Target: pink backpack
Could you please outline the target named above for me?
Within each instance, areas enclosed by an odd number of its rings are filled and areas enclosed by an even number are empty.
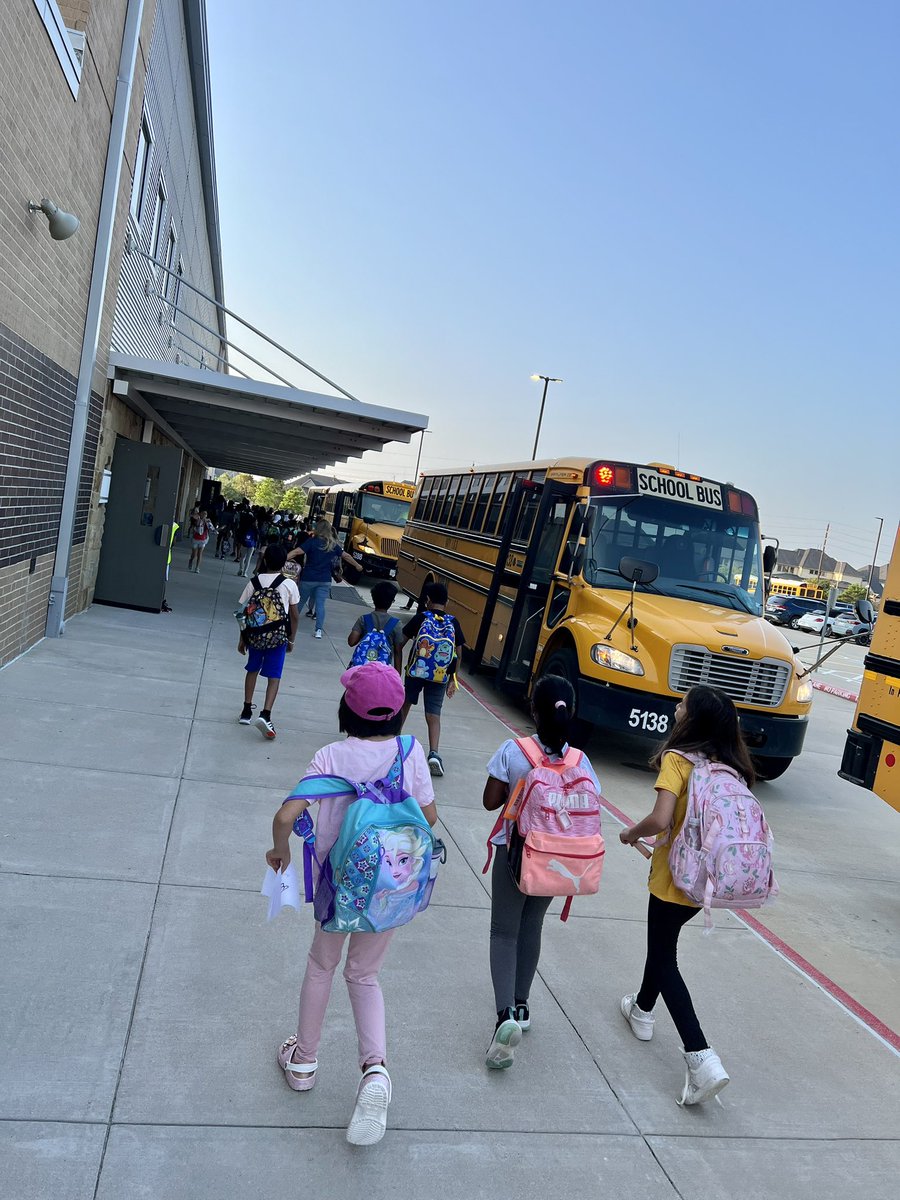
[[[491,834],[492,839],[506,821],[509,870],[518,888],[526,895],[567,897],[560,919],[567,920],[573,896],[598,893],[605,849],[600,829],[600,800],[594,780],[583,769],[583,753],[570,747],[560,762],[551,762],[536,738],[517,739],[516,744],[531,765],[531,769],[514,789]],[[489,868],[494,845],[489,838],[487,859],[483,873]]]
[[[699,754],[676,751],[693,764],[689,782],[685,820],[669,851],[669,865],[674,883],[687,897],[704,908],[706,929],[712,929],[711,908],[747,909],[760,907],[779,893],[772,867],[773,838],[760,805],[738,773],[730,767]]]

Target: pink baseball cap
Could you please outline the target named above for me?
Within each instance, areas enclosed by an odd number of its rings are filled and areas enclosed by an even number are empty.
[[[348,669],[341,677],[340,681],[345,690],[344,697],[349,708],[358,716],[368,720],[379,721],[389,720],[399,712],[405,703],[405,690],[401,677],[393,667],[380,662],[371,662]]]

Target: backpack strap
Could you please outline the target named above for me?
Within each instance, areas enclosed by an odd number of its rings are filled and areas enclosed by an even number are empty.
[[[251,585],[254,591],[257,591],[263,589],[258,575],[254,575],[251,579]]]
[[[372,633],[375,628],[374,616],[368,612],[363,614],[364,634]]]
[[[484,866],[482,870],[482,874],[486,874],[491,866],[494,850],[494,844],[492,839],[500,832],[504,824],[504,818],[502,809],[488,837],[487,844],[487,858]]]
[[[279,573],[270,585],[268,585],[270,589],[275,590],[285,581],[285,577],[283,574]]]
[[[515,743],[532,767],[538,767],[545,763],[547,756],[543,748],[535,737],[531,736],[529,737],[515,739]]]
[[[394,629],[399,625],[399,618],[395,617],[391,617],[384,628],[382,632],[389,636],[393,633]]]

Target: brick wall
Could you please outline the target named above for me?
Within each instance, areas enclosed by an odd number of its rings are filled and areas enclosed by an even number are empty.
[[[0,625],[0,667],[14,658],[43,635],[46,618],[48,596],[53,564],[53,554],[38,556],[33,569],[30,559],[0,569],[0,610],[5,615]]]
[[[90,0],[57,0],[58,6],[68,29],[75,29],[83,31],[87,28],[87,22],[90,15],[92,5]]]

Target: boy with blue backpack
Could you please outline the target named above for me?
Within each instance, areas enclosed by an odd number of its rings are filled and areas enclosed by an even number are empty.
[[[272,870],[284,870],[292,860],[289,839],[292,828],[302,837],[307,875],[307,899],[313,899],[317,924],[301,989],[298,1031],[278,1048],[277,1060],[294,1091],[311,1091],[318,1073],[317,1054],[333,978],[349,934],[349,945],[344,972],[356,1025],[361,1079],[346,1137],[352,1145],[370,1145],[380,1141],[385,1132],[392,1085],[386,1067],[385,1007],[378,976],[394,931],[427,906],[433,886],[439,848],[430,832],[437,819],[433,789],[422,746],[411,736],[399,736],[405,694],[402,680],[392,666],[374,661],[345,671],[340,680],[345,690],[339,706],[339,728],[346,738],[324,746],[315,754],[303,778],[276,814],[273,824],[273,847],[265,856]],[[314,832],[307,810],[313,802],[319,802]]]
[[[403,643],[403,634],[399,618],[391,616],[389,610],[398,593],[397,587],[389,581],[380,581],[371,588],[373,611],[360,616],[354,624],[348,637],[348,645],[355,650],[349,666],[358,666],[374,660],[392,666],[399,672],[401,668],[401,651]]]
[[[442,777],[444,773],[443,761],[439,753],[442,709],[445,697],[451,700],[458,687],[457,674],[460,653],[466,643],[463,631],[457,618],[447,613],[448,591],[445,583],[433,582],[424,589],[419,612],[403,628],[404,645],[411,642],[405,677],[406,702],[403,709],[403,721],[407,718],[410,708],[418,703],[420,695],[424,696],[424,709],[429,741],[428,766],[432,776]]]

